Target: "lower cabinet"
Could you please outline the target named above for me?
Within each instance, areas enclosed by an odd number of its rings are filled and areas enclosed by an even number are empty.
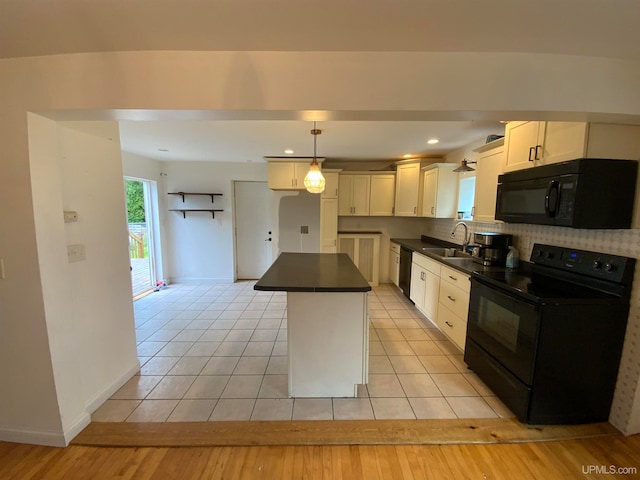
[[[431,321],[436,322],[438,311],[438,304],[441,264],[423,255],[414,252],[412,256],[411,284],[410,297],[418,309]]]
[[[466,336],[466,331],[470,294],[470,277],[465,274],[421,254],[414,252],[412,256],[412,263],[410,297],[419,311],[435,324],[457,347],[464,351]]]
[[[399,286],[399,278],[400,256],[400,245],[392,242],[390,243],[389,262],[389,274],[390,280],[394,285]]]
[[[438,299],[439,305],[438,310],[437,325],[444,334],[448,336],[451,341],[463,351],[465,347],[467,322],[470,294],[470,277],[459,271],[442,265],[441,271],[439,296]]]
[[[377,286],[379,281],[380,245],[380,233],[374,233],[370,234],[364,233],[338,233],[338,253],[347,253],[371,286]]]

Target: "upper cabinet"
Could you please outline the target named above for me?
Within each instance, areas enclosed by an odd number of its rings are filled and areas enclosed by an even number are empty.
[[[504,171],[505,167],[505,159],[504,138],[490,144],[484,145],[474,150],[478,153],[476,168],[474,207],[472,212],[474,220],[485,222],[491,222],[495,221],[495,209],[498,175]]]
[[[325,179],[325,190],[321,194],[321,198],[338,198],[339,182],[339,172],[327,172],[323,171],[323,175]]]
[[[504,172],[581,158],[637,159],[640,155],[638,144],[638,138],[640,127],[636,126],[575,122],[544,122],[531,121],[527,122],[509,122],[505,129],[505,141],[506,161]]]
[[[370,207],[369,216],[391,216],[394,214],[395,194],[395,190],[396,174],[372,174],[370,186]]]
[[[370,186],[370,180],[371,176],[367,174],[348,174],[344,173],[339,175],[339,194],[338,209],[339,215],[346,216],[369,216]]]
[[[401,163],[397,164],[396,177],[395,206],[395,216],[418,216],[418,210],[420,190],[420,170],[421,166],[419,162],[413,162],[411,163]]]
[[[452,171],[459,165],[448,163],[440,163],[423,167],[423,187],[422,216],[426,217],[441,218],[455,218],[457,206],[458,180],[458,173]]]
[[[310,168],[311,159],[302,158],[287,160],[282,160],[278,157],[264,157],[267,161],[267,173],[268,187],[273,190],[305,190],[304,179]],[[318,161],[321,165],[325,158],[318,158]]]

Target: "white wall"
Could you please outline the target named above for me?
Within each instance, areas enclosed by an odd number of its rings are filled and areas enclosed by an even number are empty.
[[[32,114],[29,118],[29,136],[38,261],[40,266],[50,357],[55,386],[52,393],[56,395],[59,411],[51,418],[60,421],[60,431],[55,433],[33,424],[21,434],[32,434],[32,441],[64,446],[89,422],[91,413],[138,370],[129,269],[126,221],[118,129],[115,122],[79,126],[80,130]],[[69,263],[67,257],[67,245],[82,244],[86,253],[86,260]],[[77,211],[79,221],[65,224],[61,213],[66,210]],[[14,406],[7,413],[22,415],[31,415],[28,404]]]
[[[279,253],[284,252],[295,252],[316,253],[320,252],[320,195],[308,193],[305,190],[291,194],[281,195],[274,193],[280,197],[278,208],[277,248]],[[308,226],[308,234],[301,234],[301,226]]]
[[[0,426],[0,439],[9,439],[14,429],[63,432],[60,426],[71,421],[65,405],[58,407],[59,399],[75,404],[73,400],[52,393],[50,373],[55,367],[41,353],[49,315],[58,316],[57,301],[51,298],[46,279],[65,280],[55,272],[61,263],[60,253],[41,259],[48,240],[61,247],[61,228],[57,225],[47,226],[43,193],[47,180],[54,194],[49,201],[61,203],[55,175],[45,178],[41,161],[30,163],[27,112],[43,112],[51,118],[84,120],[114,118],[171,118],[171,110],[196,110],[192,116],[279,117],[321,119],[332,115],[344,118],[463,120],[468,118],[573,120],[585,118],[623,121],[640,117],[640,97],[636,91],[640,80],[640,62],[603,58],[553,55],[390,52],[155,52],[150,51],[73,54],[0,60],[0,143],[3,147],[0,174],[0,258],[4,258],[6,279],[0,281]],[[112,309],[124,309],[131,304],[116,292],[106,289]],[[108,182],[109,193],[123,197],[121,177],[117,186]],[[624,428],[629,422],[629,411],[624,411],[617,424]],[[55,234],[50,238],[36,231],[36,225]],[[101,168],[86,174],[99,180]],[[35,353],[34,365],[28,369],[29,357]],[[636,391],[625,391],[631,403]],[[629,381],[635,385],[640,375],[636,373]],[[110,252],[98,253],[102,262]],[[333,66],[318,72],[317,65]],[[32,393],[41,393],[35,402]],[[42,155],[51,154],[52,145]],[[122,209],[112,204],[114,212]]]
[[[186,212],[186,218],[179,212],[166,212],[164,225],[166,242],[165,246],[167,273],[171,281],[233,281],[235,277],[233,222],[233,180],[254,181],[266,181],[266,163],[198,162],[163,162],[164,184],[165,191],[160,193],[160,197],[166,197],[167,209],[186,207],[207,209],[212,208],[225,210],[215,213],[215,219],[207,212]],[[210,197],[187,196],[183,204],[181,197],[167,194],[167,192],[190,192],[221,193],[223,197],[216,197],[212,205]]]

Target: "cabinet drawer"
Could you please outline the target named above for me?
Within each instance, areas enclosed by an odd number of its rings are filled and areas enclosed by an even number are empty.
[[[466,320],[468,315],[469,301],[470,294],[452,284],[441,280],[440,284],[439,303],[453,311],[458,316]]]
[[[426,270],[431,272],[439,276],[441,271],[441,265],[440,263],[425,256],[416,252],[413,252],[412,257],[412,262],[417,264]]]
[[[400,254],[400,245],[392,242],[390,242],[390,250],[395,253]]]
[[[440,275],[442,280],[454,285],[463,290],[470,293],[470,277],[467,275],[457,270],[448,267],[443,265],[441,268],[441,272]]]
[[[459,317],[447,307],[440,304],[438,312],[438,318],[437,323],[441,331],[450,338],[453,343],[463,351],[464,351],[466,338],[466,330],[467,322]]]

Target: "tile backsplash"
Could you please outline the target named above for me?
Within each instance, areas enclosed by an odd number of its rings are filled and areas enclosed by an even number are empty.
[[[588,251],[609,252],[613,254],[640,259],[640,233],[640,229],[618,230],[591,230],[521,224],[488,223],[465,221],[471,235],[475,232],[496,232],[512,234],[514,238],[514,244],[519,251],[521,260],[529,260],[534,243],[564,246]],[[636,264],[627,329],[613,403],[609,421],[625,434],[636,434],[640,422],[636,417],[640,415],[640,401],[636,397],[640,380],[640,260]],[[424,219],[422,234],[433,237],[462,244],[463,229],[459,228],[455,239],[450,239],[450,233],[458,220],[446,219]]]

